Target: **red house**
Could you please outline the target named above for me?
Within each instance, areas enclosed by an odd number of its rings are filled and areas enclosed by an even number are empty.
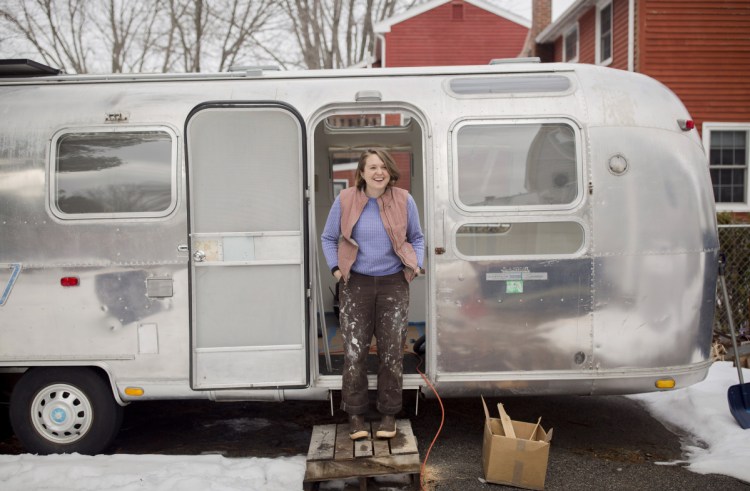
[[[488,64],[492,59],[518,57],[523,48],[531,24],[528,20],[483,0],[431,0],[374,25],[377,40],[371,66],[384,67]]]
[[[680,97],[693,117],[707,153],[718,211],[750,212],[750,195],[748,177],[750,135],[750,0],[687,0],[681,1],[649,0],[578,0],[535,38],[537,51],[544,61],[561,61],[596,64],[645,74],[661,81]]]

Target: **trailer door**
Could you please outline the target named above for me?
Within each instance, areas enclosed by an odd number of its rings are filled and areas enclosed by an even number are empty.
[[[307,327],[305,250],[306,204],[304,197],[305,133],[301,118],[292,108],[274,103],[211,103],[198,106],[188,119],[186,126],[191,248],[191,282],[192,384],[194,389],[270,387],[299,387],[307,384],[307,361],[306,338]]]
[[[518,379],[518,372],[549,370],[588,370],[592,356],[592,259],[588,253],[590,222],[584,200],[580,128],[572,121],[562,118],[521,120],[468,120],[457,123],[451,131],[452,159],[449,205],[437,211],[447,242],[435,257],[437,280],[437,368],[441,381],[494,380]]]

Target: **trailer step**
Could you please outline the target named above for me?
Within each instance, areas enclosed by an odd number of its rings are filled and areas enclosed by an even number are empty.
[[[397,435],[390,440],[376,439],[351,440],[348,433],[349,429],[347,424],[314,425],[307,459],[304,485],[306,490],[317,489],[320,482],[335,480],[358,479],[360,490],[374,489],[368,487],[368,480],[377,476],[392,475],[404,475],[410,477],[413,489],[419,489],[420,458],[418,451],[417,442],[408,419],[397,420]],[[375,423],[371,428],[371,435],[375,434]]]

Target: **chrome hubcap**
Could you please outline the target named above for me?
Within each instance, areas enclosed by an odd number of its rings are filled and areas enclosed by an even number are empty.
[[[56,384],[43,388],[34,398],[31,408],[31,418],[37,432],[45,438],[56,443],[67,444],[77,441],[85,435],[90,428],[93,417],[93,414],[90,401],[82,391],[76,387],[68,384]]]

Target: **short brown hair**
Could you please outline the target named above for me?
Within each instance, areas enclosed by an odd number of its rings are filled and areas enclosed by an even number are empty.
[[[387,151],[380,149],[367,149],[360,155],[357,168],[355,174],[355,186],[362,191],[366,187],[366,183],[362,175],[366,161],[369,156],[374,155],[378,156],[383,162],[390,177],[387,186],[390,187],[394,185],[398,180],[400,176],[400,173],[396,164],[392,157]]]

